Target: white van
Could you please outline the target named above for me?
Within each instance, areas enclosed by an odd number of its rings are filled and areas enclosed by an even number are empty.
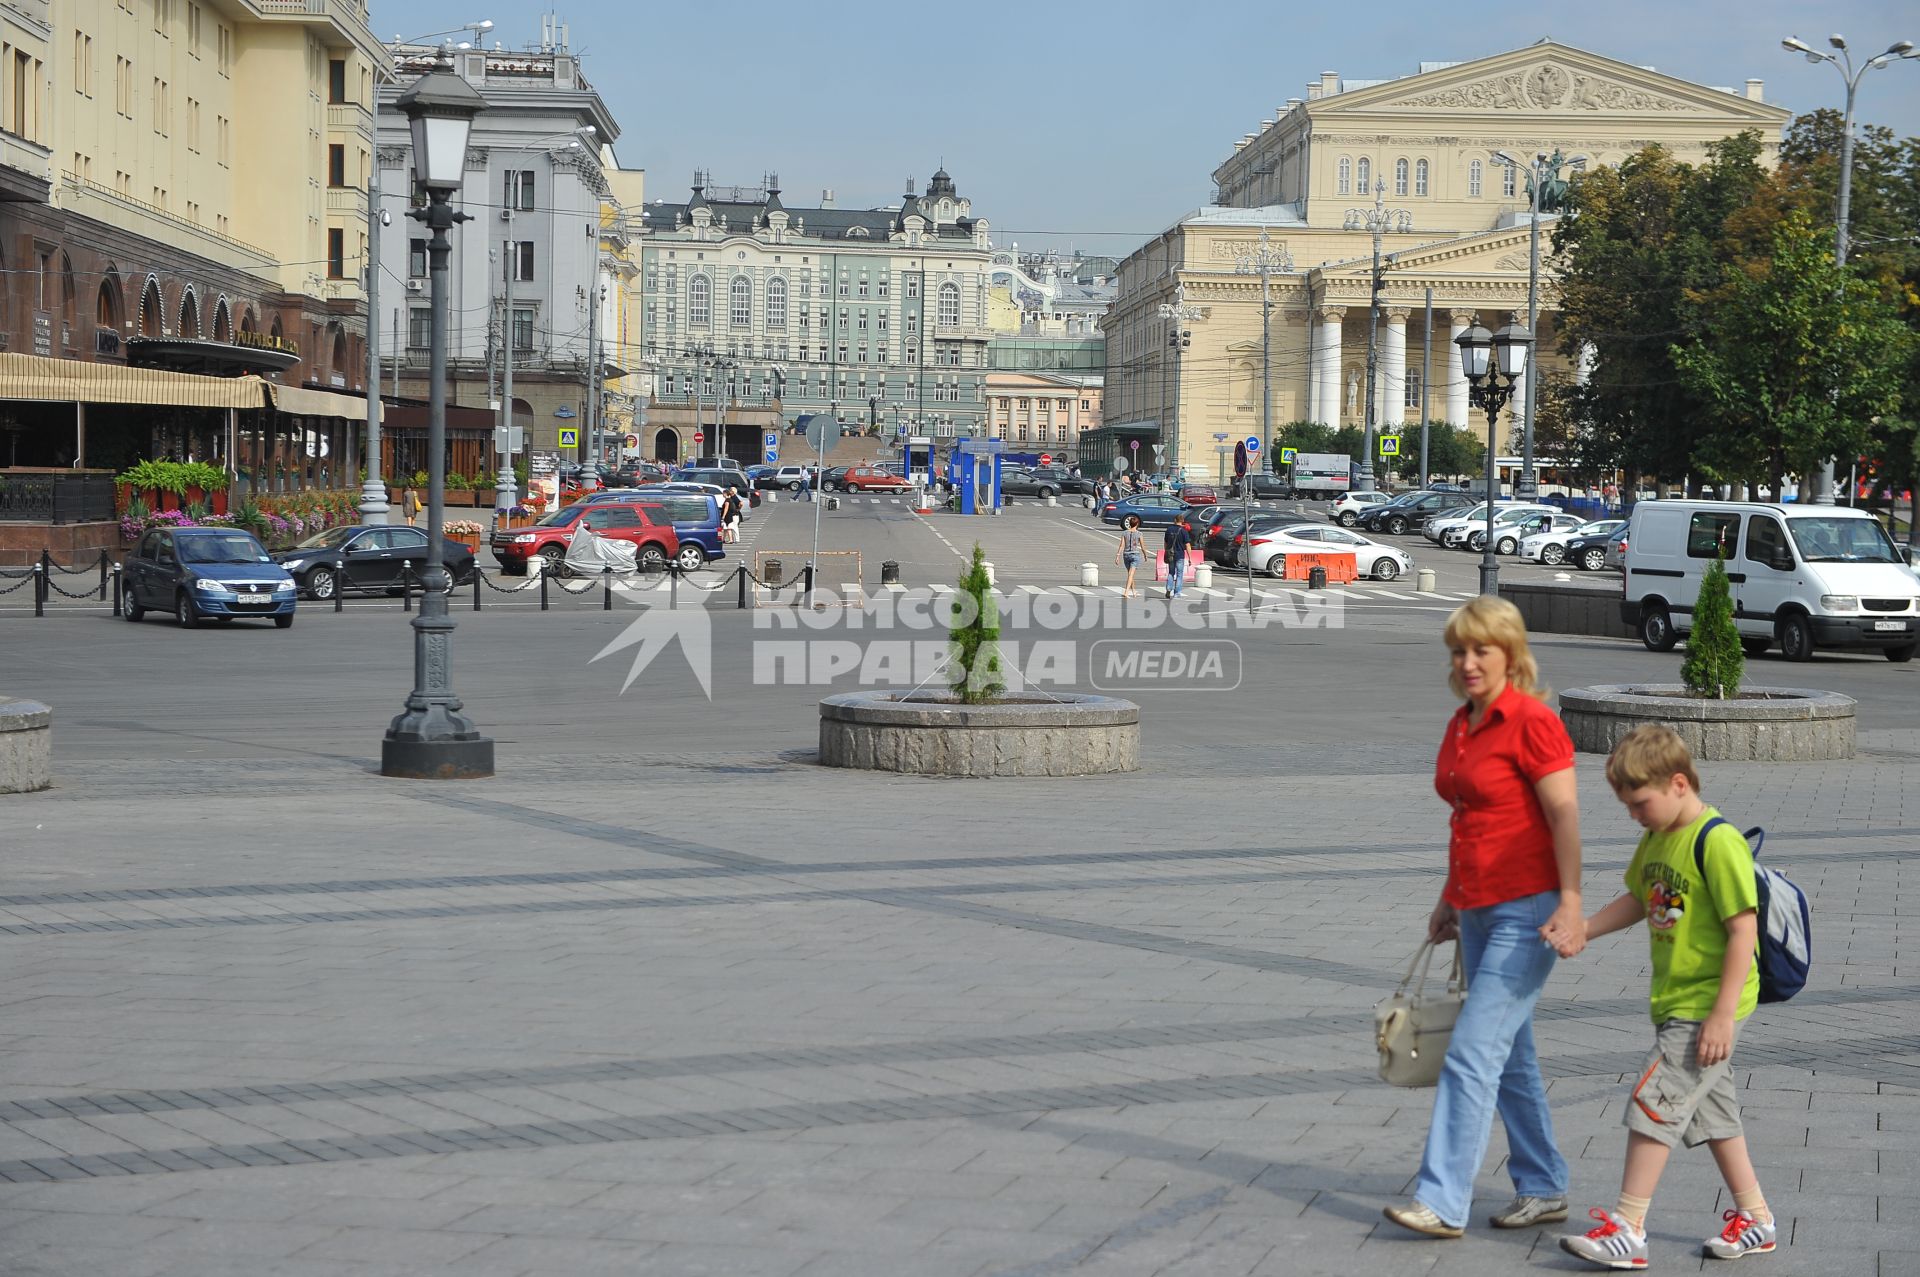
[[[1724,555],[1737,628],[1748,656],[1757,656],[1777,642],[1788,661],[1805,661],[1816,648],[1879,649],[1893,662],[1910,661],[1920,640],[1920,580],[1910,568],[1910,551],[1896,546],[1871,514],[1851,507],[1658,499],[1634,505],[1627,530],[1622,616],[1652,651],[1668,651],[1687,630],[1706,565]]]

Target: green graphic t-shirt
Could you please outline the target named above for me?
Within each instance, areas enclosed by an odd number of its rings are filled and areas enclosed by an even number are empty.
[[[1655,1024],[1674,1018],[1704,1021],[1714,1008],[1727,946],[1726,918],[1758,907],[1753,856],[1743,836],[1729,823],[1714,828],[1705,846],[1706,884],[1700,884],[1693,848],[1701,826],[1719,813],[1709,805],[1695,822],[1678,831],[1649,831],[1643,835],[1625,875],[1626,887],[1645,907],[1652,962],[1651,1011]],[[1759,978],[1757,964],[1750,963],[1735,1019],[1745,1019],[1757,1005]]]

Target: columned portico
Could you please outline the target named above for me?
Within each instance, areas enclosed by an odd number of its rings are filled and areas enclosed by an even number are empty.
[[[1441,362],[1445,370],[1445,418],[1448,424],[1457,428],[1468,426],[1468,384],[1460,366],[1456,341],[1471,325],[1474,312],[1462,310],[1449,311],[1449,337],[1445,348],[1446,358]]]
[[[1388,426],[1399,426],[1405,423],[1406,324],[1409,312],[1404,309],[1387,310],[1381,357],[1383,380],[1382,401],[1378,421]]]
[[[1342,351],[1342,330],[1346,311],[1344,307],[1330,306],[1320,308],[1315,312],[1318,330],[1317,353],[1319,357],[1317,402],[1320,422],[1337,427],[1340,423]]]

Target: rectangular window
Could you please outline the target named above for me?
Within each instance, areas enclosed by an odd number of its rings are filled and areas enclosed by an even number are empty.
[[[233,31],[228,25],[221,23],[217,25],[216,55],[217,72],[223,77],[230,76],[233,47]]]
[[[202,28],[202,10],[200,4],[189,2],[188,7],[188,52],[192,56],[198,59]]]
[[[153,129],[155,133],[164,136],[170,134],[171,101],[170,86],[166,81],[156,78],[153,81],[153,100],[152,105],[154,114]]]
[[[408,268],[409,279],[422,279],[428,275],[428,255],[427,240],[423,238],[409,239]]]
[[[91,97],[93,88],[91,72],[93,43],[91,37],[76,30],[74,38],[74,81],[76,92]]]
[[[513,350],[518,351],[531,351],[534,345],[535,313],[533,309],[516,307],[513,312],[512,331]]]
[[[226,166],[230,164],[230,147],[231,137],[230,120],[224,116],[217,116],[216,125],[216,158],[219,165]]]
[[[877,277],[877,296],[882,299],[888,298],[890,290],[889,281],[890,277],[885,272]]]
[[[328,183],[330,187],[340,188],[346,185],[345,145],[341,144],[330,144],[328,148]]]
[[[1404,392],[1403,404],[1404,408],[1417,411],[1422,405],[1422,375],[1421,371],[1407,370],[1404,379]]]
[[[153,0],[153,24],[155,31],[163,35],[168,34],[167,29],[170,24],[171,10],[171,0]]]
[[[857,296],[861,298],[865,298],[869,296],[869,281],[864,275],[858,280],[857,287]]]
[[[1709,559],[1720,557],[1731,557],[1737,544],[1741,515],[1717,512],[1699,512],[1692,515],[1689,522],[1687,541],[1687,557]]]
[[[506,190],[505,207],[519,211],[532,211],[535,207],[535,172],[531,170],[509,170],[506,175]]]
[[[1784,553],[1791,559],[1784,531],[1777,520],[1769,516],[1756,515],[1749,518],[1746,545],[1746,558],[1754,563],[1773,567],[1775,556]]]
[[[905,297],[911,299],[919,297],[919,279],[918,275],[908,274],[905,279]]]
[[[200,102],[190,97],[187,101],[187,146],[190,152],[199,153],[201,149],[201,119]]]
[[[327,232],[327,255],[328,277],[332,279],[341,279],[345,277],[344,264],[344,230],[339,228],[330,228]]]
[[[115,113],[131,118],[133,112],[132,63],[122,56],[115,56]]]
[[[426,307],[410,307],[408,311],[408,323],[407,338],[409,348],[423,350],[429,347],[431,339],[431,310]]]
[[[514,245],[513,258],[514,280],[520,282],[534,280],[534,243],[530,241],[519,241]]]
[[[1503,169],[1503,196],[1510,198],[1515,197],[1517,192],[1517,168],[1507,164]]]
[[[347,102],[347,88],[346,61],[342,59],[330,59],[328,66],[328,101],[333,104],[343,104]]]

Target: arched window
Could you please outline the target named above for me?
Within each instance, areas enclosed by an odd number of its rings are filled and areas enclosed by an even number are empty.
[[[1414,195],[1425,198],[1429,193],[1429,181],[1430,173],[1429,162],[1425,159],[1420,159],[1415,164],[1414,187]]]
[[[1394,179],[1394,192],[1396,196],[1403,197],[1409,195],[1409,174],[1410,168],[1409,161],[1405,158],[1400,158],[1395,162]]]
[[[733,277],[730,286],[730,325],[735,328],[747,328],[751,326],[751,303],[752,287],[750,281],[745,275]]]
[[[258,331],[257,319],[253,310],[250,306],[244,313],[239,330],[244,333],[252,333]]]
[[[786,280],[780,276],[769,279],[766,303],[766,326],[770,329],[785,329],[787,322],[787,308],[788,286]]]
[[[98,327],[118,331],[121,323],[119,297],[116,280],[111,275],[100,284],[96,300],[96,323]]]
[[[941,285],[938,296],[937,311],[938,326],[942,328],[957,328],[960,323],[960,291],[958,285],[950,281]]]
[[[1352,169],[1352,161],[1350,157],[1343,156],[1338,160],[1337,173],[1337,193],[1344,195],[1351,193]]]
[[[214,316],[212,339],[218,342],[230,342],[232,338],[231,315],[227,300],[224,296],[218,299]]]
[[[1480,159],[1470,161],[1468,176],[1468,196],[1474,198],[1482,197],[1483,190],[1484,164]]]
[[[150,278],[144,289],[137,324],[138,331],[142,337],[156,338],[163,335],[163,315],[161,294],[156,280]]]
[[[1371,194],[1371,169],[1370,158],[1363,157],[1358,160],[1358,191],[1363,194]]]
[[[711,283],[707,275],[696,273],[689,278],[688,289],[689,324],[696,327],[709,327],[711,323]]]
[[[196,340],[201,336],[197,306],[197,300],[193,290],[190,286],[183,295],[180,309],[177,334],[181,339]]]

